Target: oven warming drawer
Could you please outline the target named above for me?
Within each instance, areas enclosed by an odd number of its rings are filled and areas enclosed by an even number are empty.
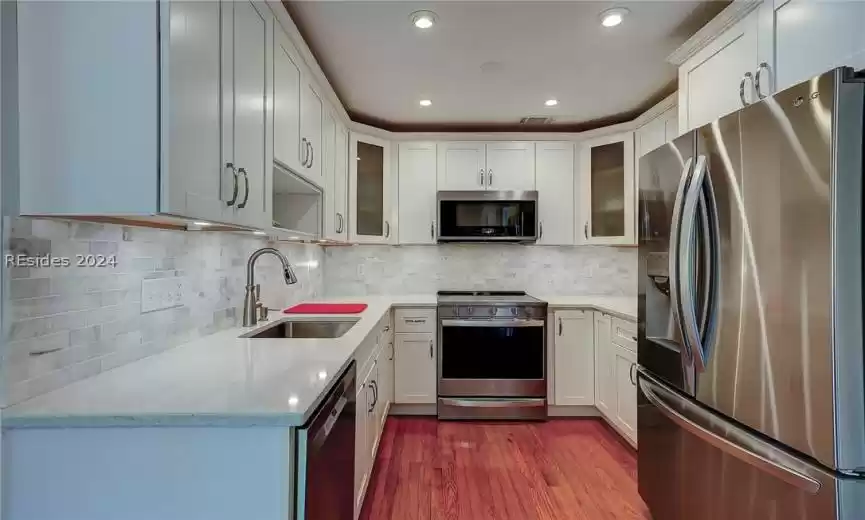
[[[454,379],[440,378],[438,392],[439,396],[459,398],[467,396],[488,398],[489,397],[499,397],[503,398],[516,397],[545,398],[547,394],[547,381],[543,379]]]
[[[437,414],[439,419],[452,420],[536,420],[542,421],[547,419],[547,405],[546,398],[512,398],[508,399],[498,398],[458,398],[438,397]]]

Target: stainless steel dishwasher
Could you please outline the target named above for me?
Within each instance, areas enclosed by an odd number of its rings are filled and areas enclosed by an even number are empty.
[[[296,499],[298,520],[344,520],[353,518],[354,496],[356,362],[352,361],[309,421],[297,431],[297,492]]]

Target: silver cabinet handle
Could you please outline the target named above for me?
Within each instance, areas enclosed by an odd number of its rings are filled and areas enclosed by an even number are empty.
[[[629,377],[630,383],[634,386],[636,386],[636,373],[635,375],[636,368],[636,364],[632,363],[629,369]]]
[[[542,220],[539,224],[539,234],[538,238],[541,239],[543,236],[543,223]]]
[[[492,186],[493,180],[493,173],[492,169],[488,169],[487,172],[487,186]]]
[[[385,221],[385,238],[389,238],[391,232],[391,228],[389,222],[390,221]]]
[[[584,225],[584,236],[587,240],[588,236],[588,223],[587,221]]]
[[[740,82],[739,89],[739,96],[743,107],[749,104],[745,97],[745,82],[751,80],[752,75],[750,72],[746,72],[743,76]]]
[[[558,318],[558,336],[562,336],[563,332],[563,323],[562,318]]]
[[[429,342],[429,351],[430,357],[432,360],[434,356],[433,347],[433,342],[432,338]]]
[[[483,168],[481,169],[480,170],[480,185],[483,186],[484,186],[484,177],[485,173]]]
[[[242,209],[246,207],[248,201],[250,188],[249,183],[249,178],[246,169],[241,167],[242,168],[238,168],[238,173],[243,175],[245,183],[245,193],[243,202],[239,203],[237,206],[238,209]]]
[[[394,343],[392,340],[389,345],[390,347],[391,352],[390,355],[389,360],[394,360],[395,354],[395,350]]]
[[[342,233],[344,225],[344,219],[342,214],[338,212],[336,215],[337,217],[337,226],[335,230],[336,233]]]
[[[762,93],[761,84],[761,75],[764,70],[769,71],[771,70],[767,62],[761,62],[758,67],[755,74],[754,79],[755,90],[757,94],[759,99],[763,99],[768,97]],[[769,89],[771,95],[771,85]]]
[[[435,221],[432,221],[430,227],[431,238],[435,238]]]
[[[301,141],[300,160],[302,166],[306,167],[307,163],[308,148],[307,147],[307,140],[304,136]]]
[[[314,146],[310,141],[308,141],[310,150],[310,157],[309,166],[307,167],[311,168],[314,164],[315,155],[314,152],[315,151]]]
[[[225,167],[232,169],[233,183],[234,181],[232,198],[226,202],[227,206],[232,206],[236,203],[238,194],[238,174],[237,170],[232,162],[227,162]]]

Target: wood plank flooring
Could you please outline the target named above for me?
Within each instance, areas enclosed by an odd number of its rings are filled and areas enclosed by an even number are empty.
[[[647,520],[651,518],[637,491],[635,452],[621,442],[606,425],[595,419],[555,420],[545,423],[477,423],[439,422],[433,418],[390,417],[382,437],[376,465],[360,518],[367,520]]]

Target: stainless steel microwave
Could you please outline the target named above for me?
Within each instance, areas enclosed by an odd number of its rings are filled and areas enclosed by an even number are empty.
[[[439,191],[437,197],[438,242],[533,242],[537,240],[538,224],[538,191]]]

